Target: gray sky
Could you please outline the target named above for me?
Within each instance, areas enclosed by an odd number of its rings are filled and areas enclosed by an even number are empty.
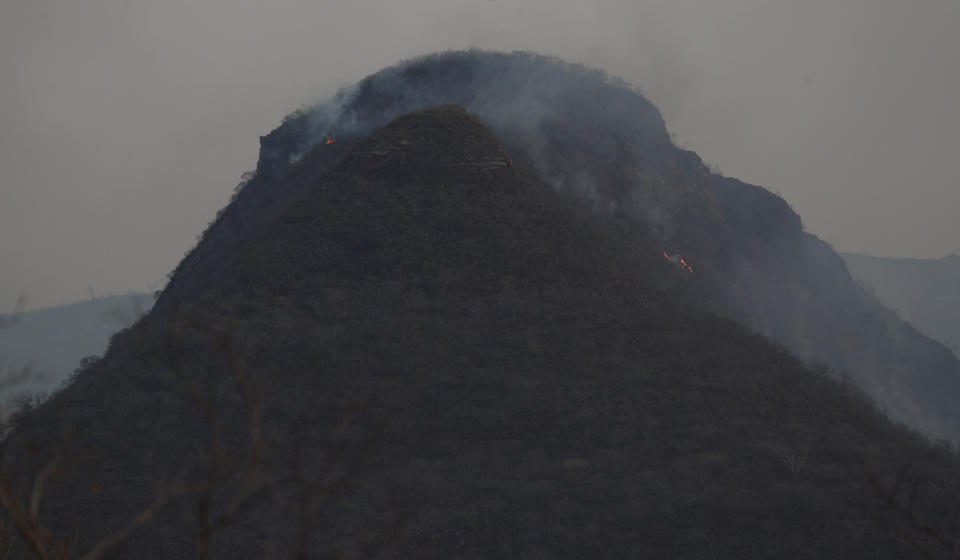
[[[31,308],[158,286],[256,162],[259,137],[278,125],[285,114],[403,58],[449,48],[530,49],[603,68],[638,86],[660,108],[677,141],[729,175],[778,191],[803,216],[806,227],[841,250],[887,256],[941,257],[960,248],[960,78],[960,3],[956,0],[614,0],[409,0],[333,2],[298,0],[2,0],[0,12],[0,312],[12,307],[18,295],[27,293]]]

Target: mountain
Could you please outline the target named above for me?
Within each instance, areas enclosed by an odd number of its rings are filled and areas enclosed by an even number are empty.
[[[550,85],[550,65],[582,86],[570,100],[589,94],[633,119],[600,119],[594,104],[570,106],[570,129],[558,121],[540,131],[567,143],[540,153],[523,145],[525,128],[500,137],[481,115],[450,104],[400,115],[366,133],[356,126],[321,132],[322,142],[282,155],[317,112],[295,116],[265,139],[259,169],[176,270],[149,315],[114,337],[106,355],[19,424],[5,443],[1,494],[11,518],[33,526],[28,506],[44,498],[39,527],[21,548],[56,542],[66,550],[108,549],[118,558],[220,557],[602,558],[673,557],[917,558],[955,530],[949,522],[958,462],[952,451],[889,421],[852,387],[729,319],[701,309],[730,272],[716,256],[733,251],[734,230],[695,154],[672,149],[653,108],[641,96],[591,71],[530,55],[452,54],[428,59],[419,78],[427,91],[432,65],[448,60],[453,77],[469,83],[474,60],[501,66],[506,83],[518,78],[527,63],[543,66],[530,84]],[[591,191],[569,174],[578,167],[607,176]],[[384,99],[359,87],[350,99]],[[750,205],[743,223],[762,228]],[[553,83],[559,96],[568,82]]]
[[[883,305],[854,280],[841,257],[823,241],[799,229],[800,220],[780,198],[762,189],[733,179],[714,176],[713,180],[716,199],[734,234],[727,242],[731,250],[721,260],[725,273],[716,293],[720,293],[721,312],[785,345],[810,362],[824,362],[836,371],[843,372],[892,416],[934,437],[956,442],[960,434],[957,402],[960,362],[946,346],[926,336]],[[771,216],[787,216],[773,220]]]
[[[291,115],[282,126],[263,138],[256,178],[239,193],[222,226],[210,231],[221,241],[222,260],[229,259],[243,235],[256,235],[258,220],[299,192],[295,187],[279,193],[272,185],[317,147],[329,148],[328,140],[360,137],[408,112],[448,103],[461,105],[477,115],[501,139],[513,158],[529,167],[549,186],[591,209],[605,227],[617,230],[622,250],[633,257],[680,253],[694,270],[671,297],[733,319],[786,346],[810,362],[823,363],[853,381],[893,417],[940,439],[960,440],[960,361],[945,347],[922,334],[881,305],[852,279],[840,256],[815,236],[803,231],[801,220],[783,199],[758,186],[711,173],[696,154],[673,146],[659,110],[635,90],[602,72],[528,53],[507,54],[472,51],[432,55],[385,69],[340,92],[334,99]],[[221,262],[203,250],[205,264],[189,257],[182,266],[184,279],[174,278],[170,298],[187,296],[198,278],[222,269]],[[631,248],[640,240],[648,240],[655,248]],[[665,285],[679,284],[676,278],[666,278]],[[329,159],[338,152],[321,151]]]
[[[21,383],[10,387],[8,391],[31,390],[51,390],[64,380],[78,365],[82,358],[103,353],[106,348],[110,336],[121,329],[129,326],[152,305],[152,298],[146,294],[129,294],[121,296],[104,297],[55,307],[23,312],[13,315],[0,316],[0,357],[2,364],[0,371],[6,379],[19,376],[26,368],[31,375]]]
[[[955,354],[960,354],[960,256],[953,254],[941,259],[897,259],[845,253],[841,255],[854,278],[886,306],[894,310],[903,318],[922,332],[952,349]]]

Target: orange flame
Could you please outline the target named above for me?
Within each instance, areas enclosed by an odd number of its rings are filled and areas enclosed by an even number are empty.
[[[690,273],[693,273],[693,268],[686,261],[681,254],[677,253],[672,255],[665,251],[664,250],[663,254],[665,258]]]
[[[337,139],[336,137],[328,137],[327,139],[326,137],[325,144],[328,145],[334,143],[338,140]]]

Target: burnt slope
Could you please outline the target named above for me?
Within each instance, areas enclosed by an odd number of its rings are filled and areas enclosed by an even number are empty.
[[[696,272],[681,282],[669,277],[663,285],[677,284],[676,298],[729,317],[790,348],[808,361],[827,362],[835,371],[844,372],[890,414],[934,437],[960,440],[960,361],[941,345],[930,340],[877,304],[850,276],[838,255],[827,244],[802,230],[800,219],[781,198],[766,190],[736,180],[712,175],[696,154],[673,146],[659,111],[637,91],[602,72],[531,53],[499,53],[470,51],[441,53],[405,62],[373,74],[329,101],[300,112],[263,139],[257,176],[272,182],[288,171],[290,158],[319,146],[328,136],[361,136],[405,113],[444,103],[460,104],[476,114],[500,137],[516,161],[532,167],[539,179],[594,212],[602,222],[635,239],[645,239],[656,248],[624,249],[631,255],[683,254]]]
[[[7,445],[53,450],[65,426],[71,430],[65,449],[76,458],[52,490],[46,515],[55,531],[89,542],[149,504],[156,482],[208,473],[216,442],[230,459],[243,464],[249,431],[236,376],[239,370],[256,381],[269,448],[259,465],[278,484],[212,535],[212,554],[221,558],[305,557],[516,558],[744,557],[861,558],[920,556],[902,539],[918,533],[872,494],[871,476],[888,486],[909,458],[918,458],[906,481],[924,480],[914,510],[932,520],[942,515],[954,459],[892,424],[839,383],[808,370],[786,351],[726,320],[680,306],[642,280],[667,262],[626,262],[551,188],[524,179],[492,134],[462,108],[445,107],[405,116],[350,147],[331,171],[300,177],[307,187],[244,245],[216,284],[162,307],[116,338],[106,356],[36,414]],[[119,558],[185,557],[192,554],[200,515],[211,519],[228,507],[239,488],[226,483],[210,496],[188,494],[134,533]],[[11,452],[6,466],[28,483],[28,464],[42,455]],[[208,397],[217,437],[187,395],[192,386]]]

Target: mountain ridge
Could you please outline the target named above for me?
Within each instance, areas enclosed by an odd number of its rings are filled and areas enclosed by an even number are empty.
[[[107,354],[37,412],[5,446],[25,443],[54,448],[64,423],[76,431],[66,446],[87,455],[51,487],[47,517],[55,533],[79,534],[81,546],[119,527],[151,501],[151,491],[167,477],[202,476],[221,448],[227,461],[240,461],[257,439],[245,421],[248,387],[260,386],[262,430],[271,443],[259,468],[280,475],[269,500],[256,502],[204,541],[200,516],[223,514],[237,488],[228,484],[169,507],[117,549],[118,558],[186,557],[201,541],[214,557],[259,558],[265,555],[562,558],[722,554],[770,558],[799,552],[805,557],[872,558],[877,549],[905,558],[921,555],[895,533],[919,534],[871,491],[869,475],[885,484],[895,478],[904,456],[924,456],[907,477],[928,480],[914,508],[935,516],[955,459],[891,423],[838,382],[807,370],[799,360],[729,320],[679,305],[637,273],[678,275],[662,257],[630,263],[593,225],[593,217],[514,164],[489,130],[463,109],[449,106],[406,116],[352,145],[335,166],[301,179],[311,184],[243,245],[217,284],[154,310],[138,324],[117,336]],[[207,434],[202,403],[213,407],[214,435]],[[191,403],[191,386],[203,387],[211,400]]]
[[[281,177],[303,153],[326,148],[325,139],[365,134],[400,115],[434,105],[457,103],[478,115],[503,142],[512,156],[553,188],[593,211],[600,224],[645,245],[634,254],[680,253],[696,272],[680,283],[669,277],[660,281],[665,288],[681,288],[670,295],[698,307],[723,314],[792,349],[809,362],[822,362],[851,379],[896,418],[940,439],[960,440],[960,359],[882,307],[853,280],[839,256],[827,244],[802,229],[802,222],[783,199],[760,187],[713,174],[695,153],[673,146],[660,112],[638,91],[602,72],[533,53],[457,51],[430,55],[388,67],[343,90],[331,99],[295,113],[263,139],[257,174],[267,183]],[[632,252],[627,243],[621,243],[623,252]]]
[[[960,325],[960,281],[960,257],[953,253],[939,259],[912,259],[875,257],[848,253],[841,253],[853,276],[876,298],[926,334],[939,341],[960,356],[960,337],[957,333]]]
[[[113,333],[135,322],[151,306],[150,293],[131,293],[124,295],[103,297],[69,304],[31,310],[0,316],[0,377],[3,381],[1,394],[4,401],[13,393],[24,391],[47,392],[63,382],[84,358],[102,353]],[[17,382],[11,381],[22,375],[25,370],[31,374]]]

